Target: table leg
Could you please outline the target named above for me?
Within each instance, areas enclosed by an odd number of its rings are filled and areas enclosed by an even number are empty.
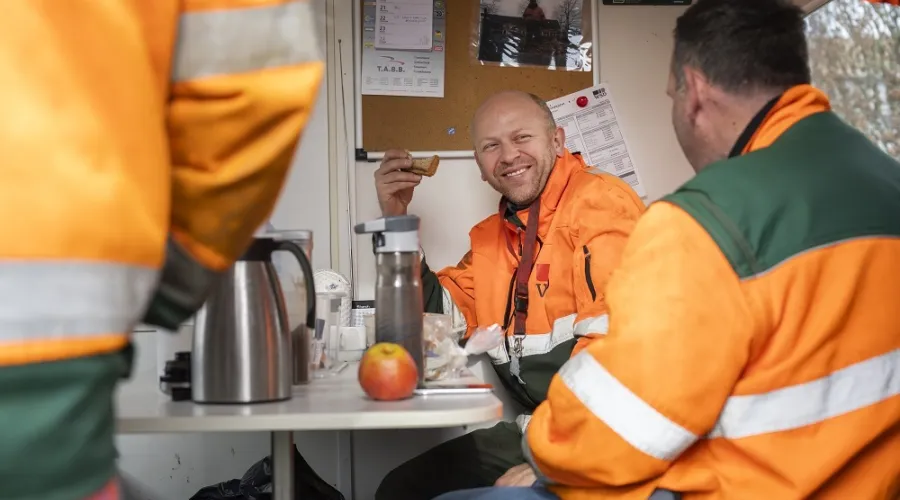
[[[336,431],[337,449],[337,488],[343,494],[345,498],[350,499],[354,498],[353,489],[353,431],[347,430]]]
[[[271,458],[273,474],[273,495],[272,500],[295,500],[294,470],[294,452],[293,431],[271,431]]]

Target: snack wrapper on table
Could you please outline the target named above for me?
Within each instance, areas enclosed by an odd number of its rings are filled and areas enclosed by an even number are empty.
[[[461,339],[452,333],[450,315],[426,313],[423,318],[423,332],[425,351],[425,380],[430,381],[445,380],[459,377],[466,366],[469,356],[481,354],[500,345],[503,340],[503,329],[497,324],[477,329],[462,348],[459,343]]]

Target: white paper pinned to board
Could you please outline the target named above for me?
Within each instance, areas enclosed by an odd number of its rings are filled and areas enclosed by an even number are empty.
[[[432,50],[433,0],[376,0],[376,28],[375,47],[379,49],[408,50]]]
[[[586,164],[596,167],[627,182],[641,198],[646,198],[646,190],[639,173],[631,157],[628,145],[619,123],[619,116],[608,85],[603,83],[547,102],[557,124],[565,130],[567,150],[581,154]]]

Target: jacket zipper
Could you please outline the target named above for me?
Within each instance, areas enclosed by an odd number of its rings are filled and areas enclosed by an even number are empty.
[[[596,291],[592,279],[590,266],[591,264],[591,255],[589,250],[587,246],[583,246],[584,259],[585,267],[584,265],[585,279],[592,298],[592,302],[596,300]]]

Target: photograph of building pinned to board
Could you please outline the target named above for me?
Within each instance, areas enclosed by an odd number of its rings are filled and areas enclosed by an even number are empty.
[[[537,66],[552,70],[591,71],[591,40],[585,36],[585,26],[589,26],[590,20],[584,8],[583,0],[480,0],[480,21],[477,28],[477,58],[480,63],[507,66]]]

